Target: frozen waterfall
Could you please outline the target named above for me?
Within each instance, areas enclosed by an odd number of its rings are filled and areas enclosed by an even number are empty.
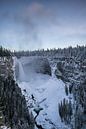
[[[22,63],[19,61],[18,60],[19,68],[19,81],[25,81],[25,75]]]

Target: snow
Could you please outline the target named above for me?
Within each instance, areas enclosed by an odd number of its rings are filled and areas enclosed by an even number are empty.
[[[36,116],[36,112],[35,114],[34,109],[38,108],[39,107],[43,108],[43,110],[41,110],[36,120],[38,121],[36,122],[42,125],[44,129],[50,129],[54,127],[56,129],[64,129],[64,126],[67,129],[67,127],[61,122],[58,111],[58,103],[60,103],[63,98],[67,98],[66,93],[65,95],[64,85],[65,85],[62,80],[56,78],[54,74],[55,67],[52,67],[52,76],[44,75],[45,74],[40,74],[29,71],[29,73],[27,74],[22,72],[22,70],[20,71],[20,75],[24,74],[22,75],[28,76],[28,81],[24,81],[23,79],[20,81],[18,81],[19,86],[22,90],[22,91],[26,98],[26,100],[28,100],[27,104],[29,104],[29,107],[32,111],[35,117]],[[22,60],[22,62],[20,59],[20,63],[27,61],[27,59],[25,60],[24,56]],[[32,94],[34,97],[34,99],[31,98]],[[28,59],[30,63],[31,58],[29,59],[28,57]],[[23,65],[21,65],[21,66],[23,70]],[[32,108],[31,106],[32,104]]]
[[[0,129],[10,129],[12,128],[8,128],[7,126],[1,126]]]

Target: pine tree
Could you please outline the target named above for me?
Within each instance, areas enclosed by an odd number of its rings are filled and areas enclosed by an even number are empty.
[[[65,86],[65,92],[68,97],[68,88],[66,84]]]

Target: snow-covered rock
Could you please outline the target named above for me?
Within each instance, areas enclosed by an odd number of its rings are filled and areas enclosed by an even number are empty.
[[[1,126],[0,129],[11,129],[9,126],[9,128],[6,126]]]

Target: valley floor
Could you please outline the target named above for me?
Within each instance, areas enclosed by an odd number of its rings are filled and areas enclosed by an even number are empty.
[[[61,122],[58,111],[58,103],[62,100],[64,99],[62,98],[67,98],[65,93],[64,86],[65,84],[60,80],[55,77],[53,73],[52,76],[51,76],[40,74],[33,73],[32,75],[32,73],[27,76],[29,76],[29,80],[27,82],[25,81],[18,82],[19,85],[22,90],[23,93],[26,97],[27,103],[32,112],[33,112],[34,116],[36,116],[36,112],[35,114],[34,110],[39,110],[41,111],[40,112],[37,118],[36,119],[38,124],[43,125],[41,126],[45,129],[52,129],[50,128],[57,129],[65,129],[63,128],[67,129],[67,127]],[[53,69],[52,71],[54,71]],[[39,109],[43,109],[41,110]]]

